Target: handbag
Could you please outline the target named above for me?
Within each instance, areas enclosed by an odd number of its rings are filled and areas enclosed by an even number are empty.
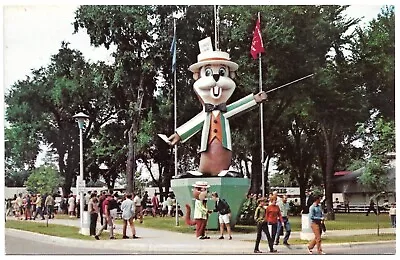
[[[326,227],[324,222],[322,222],[321,225],[321,230],[324,232],[326,232]]]

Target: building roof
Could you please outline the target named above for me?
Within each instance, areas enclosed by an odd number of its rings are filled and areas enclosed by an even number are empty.
[[[351,173],[351,171],[337,171],[339,172],[335,172],[334,175],[335,176],[341,176],[346,175]]]
[[[346,174],[336,175],[335,173],[335,176],[338,176],[332,181],[337,182],[346,181],[357,180],[359,176],[361,176],[364,171],[365,167],[363,167],[355,171],[347,171]]]

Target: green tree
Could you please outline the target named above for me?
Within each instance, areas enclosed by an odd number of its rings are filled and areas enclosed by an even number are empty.
[[[81,28],[85,28],[94,46],[104,45],[107,49],[112,44],[116,46],[116,50],[113,54],[115,59],[112,89],[114,96],[114,105],[117,111],[121,111],[122,120],[126,122],[123,127],[127,137],[126,190],[131,193],[134,189],[134,176],[138,151],[135,145],[137,140],[141,122],[154,104],[154,93],[157,84],[156,79],[158,73],[166,72],[165,61],[165,57],[169,49],[167,41],[168,31],[168,19],[176,8],[163,6],[81,6],[76,12],[74,24],[76,33]]]
[[[394,103],[395,96],[394,93],[395,85],[394,81],[395,73],[395,13],[394,6],[385,6],[381,11],[377,18],[372,20],[366,28],[357,28],[357,37],[354,42],[352,50],[354,62],[356,67],[359,71],[359,79],[365,89],[366,93],[365,98],[367,102],[370,114],[368,119],[359,124],[358,133],[363,144],[362,148],[364,153],[364,158],[354,161],[349,168],[354,169],[360,166],[364,166],[365,170],[360,178],[360,182],[370,188],[378,192],[384,190],[387,184],[387,180],[388,159],[387,154],[395,151],[395,125],[394,120],[395,116]]]
[[[388,183],[388,179],[387,172],[390,167],[389,165],[388,153],[395,151],[395,126],[393,121],[387,121],[381,117],[378,118],[372,117],[367,124],[360,124],[358,131],[363,142],[363,147],[365,154],[364,158],[353,162],[352,168],[362,165],[364,168],[363,174],[361,175],[359,180],[361,184],[377,192],[385,191]]]
[[[60,185],[63,181],[58,171],[52,166],[43,165],[38,168],[34,169],[30,175],[25,183],[28,191],[33,193],[50,194],[57,192]]]
[[[83,111],[90,116],[90,121],[83,134],[85,152],[90,148],[92,139],[98,132],[100,128],[110,118],[109,106],[103,93],[107,93],[104,89],[105,82],[102,72],[102,65],[86,63],[80,51],[68,49],[68,43],[62,43],[58,53],[52,56],[50,64],[46,67],[31,71],[33,76],[15,83],[5,98],[7,104],[6,119],[14,129],[27,129],[22,132],[14,131],[22,141],[33,135],[24,135],[28,129],[34,134],[34,143],[37,147],[40,142],[49,145],[57,156],[60,173],[64,178],[63,189],[64,194],[68,194],[71,186],[76,179],[79,167],[79,130],[73,118],[74,114]],[[14,149],[21,154],[25,153],[26,145],[14,145]],[[36,155],[38,148],[29,151]],[[85,174],[84,178],[88,179],[89,175]],[[86,154],[83,158],[91,158]]]
[[[366,90],[366,98],[371,107],[377,109],[382,116],[389,119],[394,120],[395,116],[395,55],[395,10],[394,6],[385,6],[377,17],[370,22],[366,28],[357,27],[356,31],[357,35],[352,46],[352,57],[355,61],[355,65],[360,74],[360,80]]]

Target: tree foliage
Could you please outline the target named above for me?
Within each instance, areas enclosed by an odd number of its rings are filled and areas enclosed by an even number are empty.
[[[34,169],[30,175],[25,183],[25,185],[28,191],[33,193],[50,194],[57,192],[60,185],[63,181],[58,171],[52,166],[43,165],[38,168]]]

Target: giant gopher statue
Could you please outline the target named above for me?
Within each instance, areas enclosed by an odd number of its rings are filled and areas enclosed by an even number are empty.
[[[267,96],[265,92],[261,92],[255,95],[251,94],[237,101],[227,105],[227,102],[236,88],[236,83],[232,80],[235,76],[235,72],[238,68],[238,64],[231,61],[228,53],[220,51],[213,51],[210,38],[207,38],[199,42],[200,50],[198,57],[198,62],[190,66],[189,69],[193,74],[195,82],[193,86],[195,92],[203,106],[203,110],[189,121],[177,128],[175,133],[168,137],[169,144],[174,145],[180,141],[184,142],[201,130],[200,164],[197,171],[190,171],[189,174],[196,176],[212,177],[219,176],[228,176],[232,155],[232,151],[231,135],[229,123],[229,119],[256,106],[259,103],[266,100]]]

